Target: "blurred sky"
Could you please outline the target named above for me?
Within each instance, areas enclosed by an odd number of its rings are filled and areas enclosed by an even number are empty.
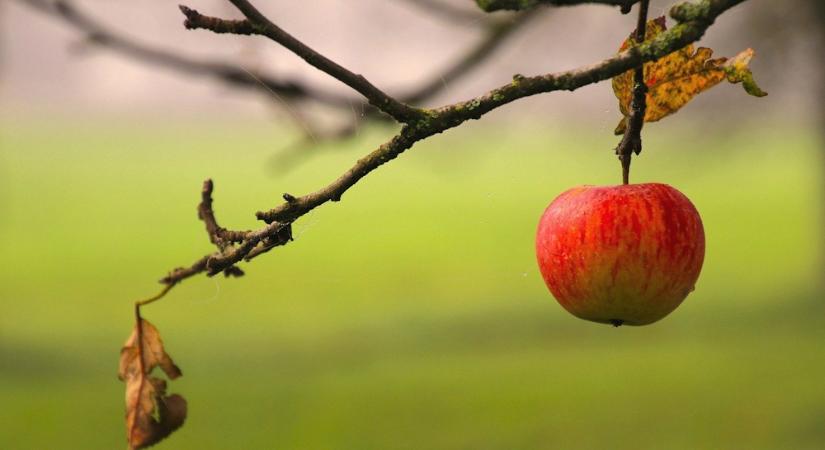
[[[162,117],[271,119],[272,98],[227,87],[221,83],[139,63],[111,51],[82,45],[77,30],[11,0],[1,3],[0,116],[128,117],[135,115]],[[435,73],[483,35],[482,28],[471,23],[457,24],[425,12],[414,0],[311,0],[303,1],[260,1],[256,4],[278,24],[314,48],[391,92],[400,92]],[[757,80],[771,96],[760,101],[760,109],[751,107],[757,100],[746,96],[739,87],[727,85],[715,89],[714,95],[703,95],[680,114],[684,118],[716,124],[722,116],[748,108],[747,120],[766,122],[778,118],[795,121],[808,118],[817,105],[811,93],[818,78],[813,76],[819,62],[810,57],[817,53],[805,0],[779,2],[749,1],[724,14],[700,42],[715,49],[718,56],[731,56],[749,46],[757,50],[752,64]],[[621,16],[616,8],[594,5],[545,9],[542,19],[530,23],[471,76],[451,84],[430,106],[467,98],[507,82],[514,73],[530,75],[574,68],[610,56],[634,26],[634,15]],[[236,62],[250,70],[301,78],[316,86],[348,92],[341,84],[270,41],[257,37],[220,36],[204,31],[185,31],[176,2],[100,0],[75,2],[100,21],[140,42],[196,57]],[[568,93],[555,93],[521,101],[490,115],[498,118],[514,114],[544,120],[614,121],[618,111],[607,82]],[[188,5],[208,14],[231,18],[239,15],[227,1],[191,0]],[[652,1],[652,16],[665,14],[673,0]],[[475,5],[469,0],[443,0],[472,12]]]

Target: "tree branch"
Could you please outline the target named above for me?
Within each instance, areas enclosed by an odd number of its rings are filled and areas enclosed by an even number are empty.
[[[697,14],[690,20],[678,24],[652,41],[630,49],[597,64],[570,71],[533,77],[515,76],[512,82],[476,98],[437,109],[428,111],[428,118],[404,128],[401,133],[363,159],[327,187],[267,211],[258,212],[256,215],[260,220],[290,222],[327,201],[340,199],[344,192],[369,172],[397,156],[417,141],[457,126],[470,119],[478,119],[489,111],[521,98],[558,90],[574,90],[586,85],[612,78],[645,62],[657,59],[699,39],[720,13],[744,0],[705,0],[696,6]],[[717,7],[701,8],[706,5],[714,5]]]
[[[232,33],[245,35],[254,34],[266,36],[291,51],[311,65],[344,83],[362,95],[374,106],[399,122],[406,123],[422,118],[422,111],[400,102],[382,91],[361,75],[352,72],[306,45],[273,23],[246,0],[230,0],[247,18],[242,21],[228,20],[205,16],[185,6],[180,6],[181,10],[186,17],[185,26],[189,29],[206,29],[218,33]]]
[[[139,62],[168,69],[189,75],[209,77],[233,87],[257,91],[269,97],[273,96],[286,103],[286,111],[295,117],[297,109],[289,105],[293,103],[311,101],[347,112],[355,108],[363,111],[365,119],[377,119],[388,118],[371,105],[349,96],[326,92],[293,79],[281,79],[271,75],[253,73],[240,66],[216,61],[202,61],[144,44],[120,34],[96,20],[70,1],[62,0],[17,0],[25,5],[60,20],[84,34],[86,42],[112,50]],[[443,91],[446,83],[453,82],[474,70],[519,29],[537,14],[518,16],[513,20],[487,22],[488,31],[482,40],[444,70],[434,75],[420,86],[400,96],[402,103],[421,104]],[[313,142],[319,139],[344,139],[355,134],[356,124],[326,134],[317,130],[307,131]],[[450,8],[447,4],[430,0],[409,0],[414,3],[436,4]],[[467,10],[466,19],[474,15]],[[304,128],[303,119],[299,119]],[[310,145],[300,145],[304,148]]]
[[[640,0],[476,0],[477,5],[483,10],[487,12],[492,12],[500,10],[526,10],[534,8],[541,5],[564,6],[572,6],[590,3],[595,4],[601,4],[620,7],[623,14],[629,12],[633,4]]]
[[[249,231],[234,231],[223,228],[218,225],[212,206],[212,198],[213,186],[212,180],[206,179],[203,185],[200,204],[198,206],[198,216],[205,224],[207,234],[211,242],[218,247],[218,251],[204,256],[188,267],[180,267],[173,270],[160,281],[170,287],[191,276],[205,271],[209,277],[222,272],[228,277],[232,276],[239,277],[245,273],[234,264],[243,260],[249,260],[279,245],[283,245],[292,240],[290,223],[283,223],[273,222],[259,230]],[[285,193],[285,198],[289,198]]]
[[[633,96],[631,102],[631,114],[623,138],[615,150],[621,162],[623,184],[629,184],[629,173],[633,153],[638,155],[642,150],[641,132],[643,127],[646,109],[646,96],[648,90],[644,74],[644,65],[639,65],[634,72],[634,81]],[[649,0],[641,0],[634,40],[638,46],[645,40]]]
[[[472,99],[432,110],[421,111],[423,116],[404,125],[400,133],[357,162],[341,176],[325,187],[300,197],[284,195],[285,202],[270,210],[256,213],[257,218],[269,224],[257,231],[245,232],[244,240],[236,246],[228,247],[223,251],[204,256],[188,267],[175,269],[160,282],[169,285],[201,272],[214,275],[244,259],[248,261],[278,245],[283,245],[291,240],[289,227],[293,221],[326,202],[340,200],[344,193],[369,173],[398,156],[419,141],[457,126],[469,120],[477,119],[496,108],[528,96],[560,90],[574,90],[587,85],[606,80],[677,50],[699,39],[721,13],[746,0],[703,0],[696,4],[685,3],[672,8],[671,13],[680,23],[650,41],[634,47],[596,64],[569,71],[531,77],[515,76],[512,82]]]
[[[516,14],[507,21],[488,21],[486,34],[478,43],[470,48],[460,57],[442,71],[437,73],[415,90],[401,96],[401,101],[408,104],[418,105],[439,94],[451,83],[467,75],[477,68],[500,48],[505,43],[507,39],[532,21],[541,16],[542,11],[534,10]],[[317,148],[318,140],[311,134],[302,140],[287,147],[278,155],[274,162],[280,172],[286,172],[303,159],[312,149]],[[371,108],[366,110],[360,119],[356,117],[355,123],[340,128],[327,133],[322,139],[347,139],[357,134],[362,119],[373,119],[386,116],[378,114],[377,109]]]
[[[296,80],[285,80],[266,75],[255,75],[241,67],[214,61],[201,61],[143,44],[120,35],[98,22],[68,1],[56,0],[17,0],[24,4],[61,20],[84,33],[87,42],[111,49],[136,60],[148,64],[170,69],[190,75],[210,77],[235,87],[260,91],[269,95],[273,93],[285,100],[312,100],[326,105],[349,110],[352,99],[347,96],[336,95],[316,88],[307,86]]]
[[[440,93],[449,84],[470,72],[484,61],[492,54],[512,35],[532,20],[540,16],[539,11],[527,11],[516,15],[511,21],[490,24],[486,36],[449,67],[413,92],[402,98],[405,103],[417,104]]]

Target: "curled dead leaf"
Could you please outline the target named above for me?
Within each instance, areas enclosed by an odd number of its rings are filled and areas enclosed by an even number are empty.
[[[130,449],[141,449],[151,446],[168,436],[183,424],[187,413],[187,404],[184,398],[176,394],[166,395],[166,381],[150,375],[155,367],[159,367],[171,381],[183,374],[165,351],[159,332],[152,324],[143,319],[139,319],[121,351],[118,375],[120,379],[126,383],[126,413],[127,439]]]
[[[727,80],[732,83],[742,83],[746,92],[752,96],[761,97],[769,95],[764,91],[755,83],[752,72],[749,68],[749,64],[754,54],[754,50],[749,48],[732,58],[723,65],[726,72]]]
[[[644,65],[644,79],[648,88],[645,122],[657,121],[677,111],[700,93],[726,80],[732,83],[741,83],[748,94],[759,97],[768,95],[755,84],[749,63],[755,52],[751,49],[747,49],[732,58],[721,58],[711,59],[713,52],[710,48],[702,47],[696,48],[691,44],[664,57]],[[624,133],[629,116],[634,80],[634,71],[630,70],[613,78],[612,83],[614,92],[619,101],[620,110],[624,116],[615,130],[615,134],[619,135]],[[665,17],[659,17],[648,22],[644,42],[654,39],[666,30]],[[620,51],[625,50],[633,44],[632,34],[620,47]]]

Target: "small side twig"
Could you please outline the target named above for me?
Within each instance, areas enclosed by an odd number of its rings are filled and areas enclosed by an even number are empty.
[[[198,205],[198,216],[204,222],[207,234],[211,242],[218,247],[218,252],[203,257],[190,266],[175,269],[160,281],[170,287],[186,278],[204,271],[210,276],[223,272],[227,276],[243,276],[243,271],[234,264],[243,260],[248,260],[276,246],[284,244],[292,239],[290,224],[274,222],[259,230],[239,231],[225,229],[218,224],[212,205],[213,201],[212,196],[214,185],[210,178],[204,181],[201,193],[201,201]],[[289,194],[285,194],[285,200]]]
[[[228,246],[222,251],[216,252],[203,256],[190,266],[186,267],[177,267],[159,281],[168,286],[176,284],[185,279],[202,272],[206,272],[207,276],[213,276],[222,272],[228,276],[238,276],[244,274],[241,270],[233,265],[243,260],[248,260],[277,246],[283,245],[292,239],[291,232],[291,223],[273,222],[260,229],[243,233],[243,238],[237,246]]]
[[[644,124],[644,119],[646,111],[646,96],[648,91],[644,74],[644,63],[634,69],[634,80],[633,95],[631,103],[631,114],[623,137],[615,151],[621,163],[623,184],[629,184],[630,167],[633,153],[637,155],[642,151],[641,131]],[[645,40],[649,0],[642,0],[640,4],[636,31],[634,39],[637,45],[641,45]]]
[[[201,196],[201,201],[198,206],[198,217],[204,222],[209,239],[215,245],[222,251],[226,249],[230,244],[243,242],[250,231],[237,231],[225,229],[218,224],[212,207],[213,199],[212,200],[213,184],[211,179],[204,180]]]

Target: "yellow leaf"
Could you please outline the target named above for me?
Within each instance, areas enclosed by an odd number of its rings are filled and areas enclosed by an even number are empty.
[[[182,375],[180,370],[165,351],[158,330],[146,320],[140,319],[121,351],[120,363],[118,374],[120,379],[126,383],[126,414],[127,438],[130,449],[141,449],[152,445],[165,438],[183,424],[187,411],[187,404],[184,398],[176,394],[166,395],[166,381],[149,375],[155,367],[160,367],[170,380]]]
[[[677,111],[698,94],[726,80],[732,83],[741,83],[748,94],[759,97],[768,95],[755,84],[749,63],[755,51],[747,49],[729,60],[725,58],[711,59],[713,50],[703,47],[696,48],[691,44],[664,57],[644,65],[644,81],[648,88],[645,122],[657,121]],[[623,118],[614,132],[618,135],[624,133],[630,113],[634,76],[634,71],[630,70],[613,78],[612,83],[614,92],[619,101],[619,105]],[[645,37],[646,42],[655,38],[666,30],[665,17],[659,17],[648,22]],[[632,35],[621,44],[620,51],[625,50],[634,44]]]

